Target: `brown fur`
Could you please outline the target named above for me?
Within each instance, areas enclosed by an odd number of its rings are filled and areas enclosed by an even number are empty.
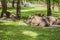
[[[57,20],[57,18],[52,16],[48,16],[47,18],[49,22],[50,26],[55,24]]]
[[[56,25],[60,25],[60,20],[58,18],[54,24]]]
[[[49,26],[56,25],[60,25],[60,20],[55,17],[51,16],[47,16],[47,17],[41,14],[36,14],[28,18],[27,22],[28,20],[28,24],[29,22],[31,25],[40,26]]]
[[[16,15],[14,14],[10,14],[10,16],[8,16],[12,19],[15,19],[16,17]]]
[[[8,11],[5,15],[4,13],[2,18],[6,18],[4,17],[14,19],[16,18],[16,15],[9,12]]]
[[[40,26],[47,26],[49,24],[45,21],[47,21],[45,16],[43,15],[39,15],[41,14],[37,15],[36,15],[29,17],[28,21],[31,25]]]

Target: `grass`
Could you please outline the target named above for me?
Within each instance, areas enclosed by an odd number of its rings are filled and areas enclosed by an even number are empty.
[[[3,20],[5,21],[1,20],[0,21],[0,40],[60,40],[60,28],[52,28],[46,27],[42,27],[38,26],[40,27],[36,26],[31,26],[27,24],[22,20],[10,21]],[[24,17],[25,19],[29,17],[27,16],[35,15],[33,14],[39,13],[43,13],[45,16],[47,12],[46,13],[46,8],[36,7],[31,7],[33,8],[29,7],[22,7],[22,11],[21,9],[22,14],[21,14],[23,19]],[[60,18],[59,14],[60,15],[59,13],[55,13],[51,15],[58,17],[56,18]],[[16,12],[14,8],[13,11],[10,7],[8,11],[15,13]],[[56,10],[55,12],[57,12]]]
[[[0,40],[60,40],[60,28],[54,28],[42,27],[31,26],[27,25],[29,26],[19,25],[17,25],[21,22],[19,21],[14,21],[16,22],[12,21],[3,21],[5,22],[1,22],[0,25]],[[11,23],[12,23],[12,24],[11,25]],[[9,25],[8,26],[8,24],[9,24]],[[15,24],[15,25],[14,26],[14,24]]]

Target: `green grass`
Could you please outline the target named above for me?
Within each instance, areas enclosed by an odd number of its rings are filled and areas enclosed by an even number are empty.
[[[19,22],[21,24],[21,22],[19,21],[3,21],[5,22],[1,21],[0,24],[0,40],[60,40],[60,28],[55,28],[43,27],[30,26],[29,25],[27,26],[25,25],[24,27],[24,24],[22,25],[19,25]]]
[[[5,21],[7,20],[3,21],[5,20],[0,20],[0,40],[60,40],[60,28],[54,28],[46,27],[42,27],[38,26],[40,27],[36,26],[31,26],[25,23],[24,20],[20,20],[12,21]],[[37,13],[41,13],[45,15],[47,14],[46,9],[47,8],[35,7],[22,7],[21,13],[22,12],[21,14],[23,19],[24,17],[24,19],[29,18],[27,17],[33,15]],[[60,18],[60,14],[56,12],[58,11],[55,9],[55,13],[51,15],[58,17],[56,18]],[[17,11],[15,10],[16,8],[12,10],[12,8],[8,8],[8,11],[15,13]],[[1,13],[1,9],[0,11]]]

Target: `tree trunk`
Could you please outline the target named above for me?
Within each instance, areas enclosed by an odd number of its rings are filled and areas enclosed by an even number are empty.
[[[52,12],[51,14],[51,4],[50,0],[47,0],[47,16],[51,16]]]
[[[7,1],[5,0],[1,0],[2,8],[1,18],[2,17],[4,16],[2,15],[7,13]]]
[[[14,0],[12,2],[12,6],[14,9],[14,2],[15,4]]]
[[[58,12],[60,12],[60,1],[58,1]]]
[[[21,18],[21,1],[19,0],[17,0],[17,10],[16,8],[17,12],[16,15],[18,20],[19,19]]]
[[[54,0],[53,1],[52,12],[53,14],[54,12]]]

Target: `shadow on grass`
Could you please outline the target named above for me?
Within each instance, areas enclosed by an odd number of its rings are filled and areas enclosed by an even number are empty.
[[[0,23],[0,39],[3,40],[58,40],[59,39],[60,40],[60,28],[44,28],[46,27],[40,28],[42,27],[38,28],[40,27],[27,26],[23,26],[13,25],[1,25]],[[28,36],[31,35],[34,33],[35,33],[39,34],[34,38],[33,36]],[[24,31],[24,35],[23,33]],[[29,31],[29,32],[28,33],[28,31]],[[27,34],[29,35],[26,35]]]
[[[23,28],[19,26],[7,25],[0,25],[0,40],[33,40],[33,38],[27,35],[22,34],[22,31],[21,31]]]

